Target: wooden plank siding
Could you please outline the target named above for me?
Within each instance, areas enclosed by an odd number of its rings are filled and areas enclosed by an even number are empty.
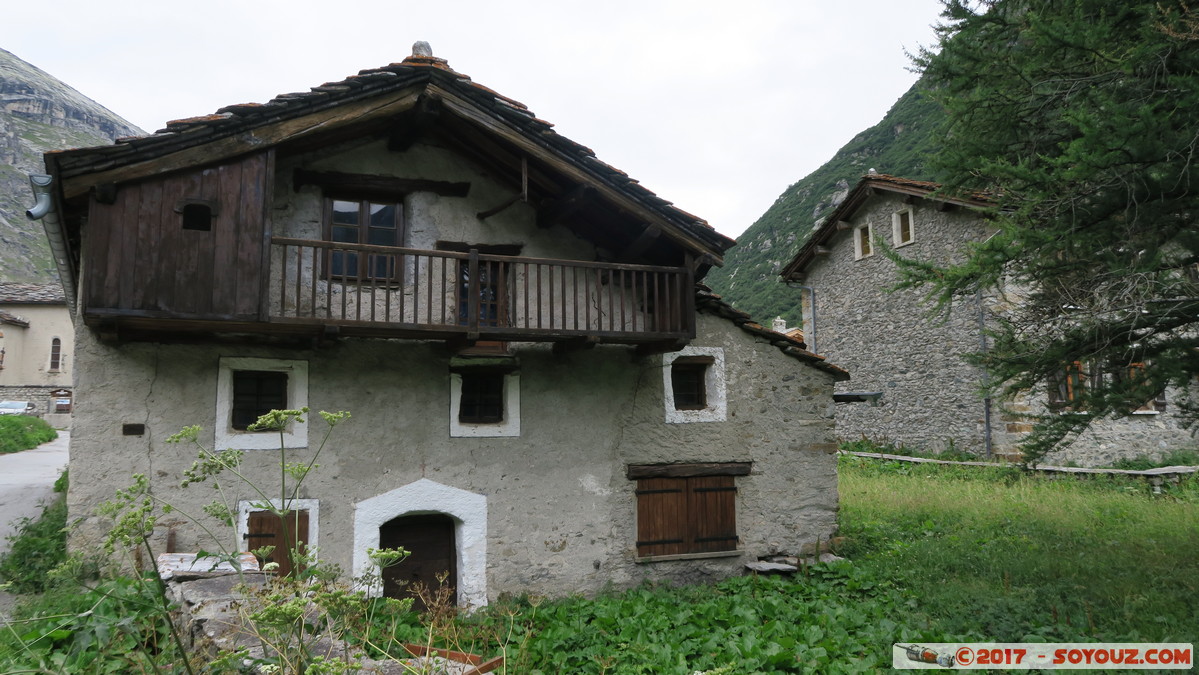
[[[107,316],[123,311],[177,318],[258,321],[263,279],[262,263],[269,163],[267,153],[259,153],[234,162],[118,186],[113,204],[91,200],[86,230],[85,313],[94,309]],[[183,228],[179,207],[187,200],[203,200],[214,207],[209,230]]]

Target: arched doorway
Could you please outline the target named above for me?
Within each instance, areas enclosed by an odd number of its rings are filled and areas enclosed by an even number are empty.
[[[379,529],[379,548],[403,548],[412,553],[403,562],[382,570],[383,596],[395,598],[414,597],[413,608],[422,611],[427,608],[417,595],[416,588],[421,585],[432,591],[443,585],[438,578],[443,578],[449,594],[448,601],[451,605],[457,605],[457,554],[454,518],[444,514],[424,514],[398,517],[384,523]]]

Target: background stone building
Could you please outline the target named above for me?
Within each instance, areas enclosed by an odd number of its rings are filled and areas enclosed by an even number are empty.
[[[73,384],[72,372],[74,329],[65,297],[60,284],[36,284],[0,283],[0,399],[30,401],[37,407],[34,414],[44,417],[55,426],[64,427],[69,425]]]
[[[292,534],[350,573],[363,572],[371,547],[401,545],[415,552],[384,588],[446,572],[461,604],[480,605],[502,593],[574,594],[653,581],[699,580],[739,573],[746,562],[799,549],[833,534],[837,504],[832,385],[848,375],[785,336],[763,329],[695,283],[733,242],[600,161],[516,103],[472,82],[436,57],[416,57],[261,105],[232,106],[215,115],[176,122],[155,136],[47,156],[48,229],[80,247],[62,276],[79,304],[76,361],[80,395],[71,447],[73,546],[87,546],[107,525],[92,510],[140,472],[159,497],[195,514],[215,495],[204,486],[179,488],[196,449],[165,440],[186,425],[200,424],[204,446],[246,450],[242,472],[267,487],[277,484],[282,442],[288,461],[320,464],[288,507],[304,516]],[[279,542],[281,523],[264,516],[255,491],[237,486],[228,495],[238,516],[235,528],[216,527],[226,548],[242,550]],[[316,415],[276,435],[245,428],[262,410],[280,407],[352,411],[322,451],[324,428]],[[162,518],[155,536],[161,548],[213,550],[200,529],[181,519]]]
[[[962,260],[968,243],[983,240],[995,230],[977,210],[987,204],[979,199],[932,196],[937,184],[872,173],[862,178],[781,273],[803,304],[804,336],[811,350],[851,370],[854,381],[838,385],[838,391],[882,393],[876,405],[841,406],[837,413],[837,434],[843,440],[865,439],[933,451],[964,450],[983,455],[1012,453],[1030,426],[1018,413],[1046,410],[1047,393],[1037,391],[1018,401],[992,401],[982,397],[985,374],[962,357],[985,349],[984,328],[1004,302],[1019,302],[1014,291],[1002,299],[986,293],[957,301],[936,314],[922,290],[892,290],[899,279],[895,264],[880,251],[880,244],[892,247],[901,256],[942,265]],[[1073,445],[1046,458],[1051,463],[1105,464],[1115,459],[1191,446],[1195,442],[1172,412],[1167,399],[1125,419],[1099,421]]]

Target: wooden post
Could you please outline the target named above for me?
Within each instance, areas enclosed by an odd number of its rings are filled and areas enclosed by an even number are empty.
[[[479,261],[477,248],[469,249],[468,272],[468,334],[470,339],[477,339],[479,335],[479,306],[480,296]]]

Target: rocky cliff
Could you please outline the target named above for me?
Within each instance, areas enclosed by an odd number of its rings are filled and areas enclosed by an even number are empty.
[[[27,219],[24,212],[33,202],[27,179],[28,174],[44,172],[42,154],[48,150],[108,144],[118,137],[145,134],[141,130],[45,72],[0,49],[0,281],[19,282],[49,282],[57,278],[41,224]]]
[[[725,267],[711,271],[705,281],[727,301],[765,323],[781,315],[793,326],[800,324],[799,291],[781,283],[778,272],[795,254],[811,232],[814,225],[844,199],[850,187],[872,168],[880,172],[919,180],[936,180],[927,167],[927,158],[941,146],[937,131],[944,117],[941,108],[921,93],[922,83],[918,82],[894,104],[882,121],[854,137],[831,159],[819,168],[790,186],[760,218],[738,238],[738,243],[725,254]]]

